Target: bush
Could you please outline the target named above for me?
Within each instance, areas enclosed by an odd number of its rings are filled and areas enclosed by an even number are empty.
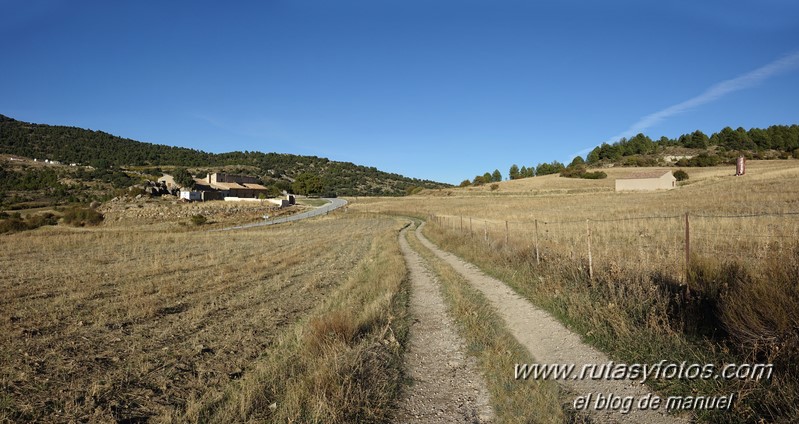
[[[497,190],[499,188],[499,184],[494,183],[490,185],[490,190],[493,191]]]
[[[580,165],[579,166],[571,167],[567,168],[560,172],[561,177],[573,178],[594,179],[603,179],[607,177],[607,175],[605,172],[601,171],[588,172],[584,166]]]
[[[39,214],[28,216],[26,220],[29,228],[32,229],[47,225],[57,225],[59,218],[55,215],[51,213],[45,213],[43,214]]]
[[[710,155],[704,152],[697,156],[690,159],[685,158],[678,160],[676,164],[679,166],[694,167],[708,167],[715,166],[722,162],[722,158],[716,155]]]
[[[207,219],[205,216],[201,215],[193,215],[191,218],[191,222],[195,225],[199,226],[204,224],[207,223]]]
[[[607,178],[607,174],[605,172],[601,171],[596,171],[592,172],[586,172],[580,176],[580,178],[587,179],[603,179]]]
[[[673,174],[677,181],[684,181],[689,179],[689,175],[684,170],[680,169],[679,169],[675,171],[674,170]]]
[[[27,230],[28,228],[24,221],[17,216],[6,219],[0,220],[0,234],[17,232]]]
[[[24,220],[18,212],[10,215],[6,213],[0,213],[0,234],[16,232],[35,229],[45,225],[57,225],[58,221],[58,217],[51,213],[38,214],[34,215],[28,215]]]
[[[104,218],[103,214],[91,208],[83,207],[71,207],[64,212],[63,219],[64,223],[78,227],[88,226],[86,225],[92,226],[100,224]]]

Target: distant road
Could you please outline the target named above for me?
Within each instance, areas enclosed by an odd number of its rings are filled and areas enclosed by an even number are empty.
[[[262,221],[225,228],[217,231],[241,229],[279,224],[287,222],[296,221],[326,214],[347,204],[346,200],[338,198],[322,198],[329,203],[315,209],[297,214]]]

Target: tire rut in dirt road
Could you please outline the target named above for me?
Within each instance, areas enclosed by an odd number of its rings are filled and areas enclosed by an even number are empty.
[[[584,364],[607,364],[610,360],[605,354],[582,342],[579,336],[569,330],[547,313],[539,309],[517,294],[504,283],[483,273],[475,266],[450,253],[441,250],[420,233],[424,223],[416,229],[416,235],[423,245],[448,264],[469,281],[471,285],[482,292],[506,323],[511,333],[531,354],[540,364],[575,364],[575,370],[580,370]],[[557,380],[577,397],[593,392],[595,401],[597,394],[612,394],[623,398],[631,395],[636,401],[651,392],[647,387],[635,381],[623,380],[567,379]],[[605,410],[597,411],[592,408],[593,402],[587,410],[591,415],[593,421],[606,423],[687,423],[690,419],[667,415],[660,411],[637,409],[634,403],[627,414]],[[519,380],[518,384],[525,384],[524,380]],[[507,370],[511,374],[515,370]]]
[[[414,319],[410,331],[410,344],[406,354],[405,364],[408,376],[413,382],[401,398],[395,422],[404,423],[490,423],[493,413],[489,404],[489,396],[483,376],[477,370],[476,360],[466,356],[464,342],[457,334],[452,319],[448,316],[443,298],[439,289],[439,284],[427,269],[421,256],[412,249],[405,238],[407,227],[399,235],[400,247],[406,261],[411,281],[410,313]]]

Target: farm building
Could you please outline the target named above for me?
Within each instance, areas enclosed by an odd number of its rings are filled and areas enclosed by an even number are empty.
[[[195,179],[195,185],[192,191],[198,192],[202,200],[221,200],[226,197],[247,198],[255,198],[268,195],[268,189],[262,185],[258,184],[257,178],[248,176],[224,174],[220,173],[213,173],[204,178]]]
[[[651,171],[634,173],[624,177],[617,178],[615,182],[615,191],[639,191],[666,190],[676,188],[676,179],[670,170],[660,170],[658,171]]]
[[[207,176],[205,183],[212,188],[225,193],[225,196],[244,198],[256,198],[260,195],[268,196],[268,189],[262,185],[259,184],[259,180],[255,177],[217,173],[212,173]]]
[[[183,199],[193,201],[199,200],[203,200],[202,192],[198,191],[181,190],[180,193],[180,198]]]

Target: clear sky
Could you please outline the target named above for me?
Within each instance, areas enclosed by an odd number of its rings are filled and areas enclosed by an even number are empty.
[[[497,168],[506,176],[510,164],[529,165],[556,160],[566,162],[600,143],[643,132],[653,138],[672,137],[699,129],[711,134],[726,126],[750,128],[799,123],[799,2],[792,0],[685,0],[531,1],[418,0],[256,1],[250,2],[162,1],[0,0],[0,113],[24,121],[89,128],[139,140],[217,152],[244,150],[315,155],[369,166],[410,176],[454,183]]]

